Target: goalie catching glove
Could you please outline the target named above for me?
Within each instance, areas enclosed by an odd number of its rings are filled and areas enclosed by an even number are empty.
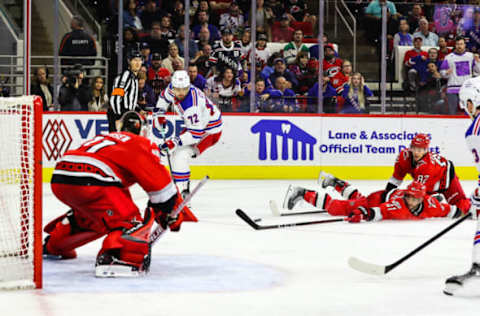
[[[173,214],[184,200],[179,192],[177,194],[165,202],[156,204],[149,202],[148,206],[153,208],[155,212],[155,221],[165,229],[167,229],[168,226],[172,232],[179,232],[182,222],[186,221],[197,222],[198,220],[189,208],[185,205],[181,211],[176,214]]]

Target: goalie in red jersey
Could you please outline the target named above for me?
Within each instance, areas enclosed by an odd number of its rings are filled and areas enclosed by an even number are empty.
[[[327,173],[320,173],[324,180],[321,182],[324,189],[332,185],[346,200],[334,199],[326,192],[319,192],[298,187],[289,188],[285,201],[284,207],[291,209],[301,200],[327,211],[330,215],[337,216],[348,216],[348,221],[356,223],[361,220],[374,221],[389,219],[402,220],[416,220],[433,217],[443,217],[456,218],[463,213],[455,206],[440,202],[445,199],[439,194],[432,196],[426,195],[426,186],[417,181],[411,182],[405,190],[393,189],[385,195],[385,190],[376,191],[365,197],[356,189],[347,182],[339,179]]]
[[[83,245],[106,235],[96,260],[96,277],[137,276],[148,271],[150,263],[150,251],[149,240],[151,228],[154,220],[165,229],[168,225],[172,231],[179,231],[182,221],[196,221],[195,217],[188,208],[184,207],[177,217],[169,216],[183,200],[168,171],[160,162],[158,147],[145,137],[146,133],[145,119],[137,112],[130,111],[125,113],[119,121],[118,132],[98,136],[84,143],[77,149],[67,151],[56,165],[51,182],[52,191],[57,198],[71,208],[68,212],[47,224],[43,230],[48,234],[44,243],[44,256],[49,257],[57,257],[61,259],[71,259],[77,256],[75,249]],[[149,195],[149,201],[143,218],[131,197],[129,187],[137,182]]]
[[[424,184],[428,194],[441,193],[444,195],[448,204],[455,205],[464,213],[468,213],[471,205],[470,199],[466,197],[455,171],[453,163],[440,155],[432,153],[428,151],[430,140],[426,134],[417,134],[412,140],[409,148],[402,150],[399,154],[395,162],[393,175],[389,180],[385,189],[385,194],[400,186],[405,176],[409,173],[414,180]]]

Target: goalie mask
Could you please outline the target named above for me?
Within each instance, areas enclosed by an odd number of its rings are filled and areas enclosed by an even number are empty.
[[[472,79],[465,82],[459,92],[459,102],[460,108],[464,110],[473,120],[478,114],[476,114],[477,110],[480,110],[480,91],[478,87],[472,82]]]
[[[146,120],[140,113],[133,111],[129,111],[124,113],[120,120],[116,130],[130,132],[134,134],[146,137],[148,136],[148,126]]]

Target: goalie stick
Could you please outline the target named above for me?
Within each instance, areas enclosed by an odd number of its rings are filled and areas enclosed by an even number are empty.
[[[298,212],[282,213],[280,211],[278,205],[274,200],[270,200],[269,202],[269,206],[271,211],[274,216],[288,216],[301,215],[318,214],[323,213],[327,213],[327,211],[323,210],[315,210]]]
[[[189,203],[191,199],[198,191],[207,181],[210,177],[207,175],[197,184],[190,194],[187,195],[184,200],[172,213],[173,217],[179,214],[183,208],[183,207]],[[150,237],[150,246],[151,246],[164,234],[167,229],[165,229],[160,225],[158,225],[151,234]]]
[[[314,221],[300,222],[282,224],[266,225],[259,225],[253,220],[244,212],[240,209],[237,209],[235,213],[243,220],[249,225],[256,230],[275,229],[292,227],[319,224],[320,224],[345,221],[345,218],[340,218]]]
[[[416,248],[406,255],[393,263],[388,265],[380,265],[366,262],[362,260],[355,257],[349,257],[348,262],[349,266],[354,269],[361,272],[374,275],[384,275],[386,274],[411,257],[436,240],[471,216],[471,212],[463,216],[456,221]]]

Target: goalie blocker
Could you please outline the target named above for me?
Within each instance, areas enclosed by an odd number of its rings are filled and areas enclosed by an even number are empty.
[[[77,256],[75,249],[87,243],[106,235],[96,260],[96,276],[101,277],[126,276],[136,276],[148,271],[151,258],[149,245],[151,228],[154,220],[164,227],[169,226],[172,231],[179,231],[182,221],[198,221],[186,206],[177,216],[169,215],[183,200],[168,171],[160,162],[157,146],[140,135],[146,120],[139,114],[131,111],[123,115],[119,132],[97,137],[84,143],[77,149],[67,151],[57,164],[52,177],[52,190],[56,197],[71,208],[67,213],[47,224],[44,230],[49,234],[44,242],[44,253],[46,258],[54,256],[63,259],[72,259]],[[129,187],[137,182],[149,195],[149,205],[143,218],[129,193]]]

